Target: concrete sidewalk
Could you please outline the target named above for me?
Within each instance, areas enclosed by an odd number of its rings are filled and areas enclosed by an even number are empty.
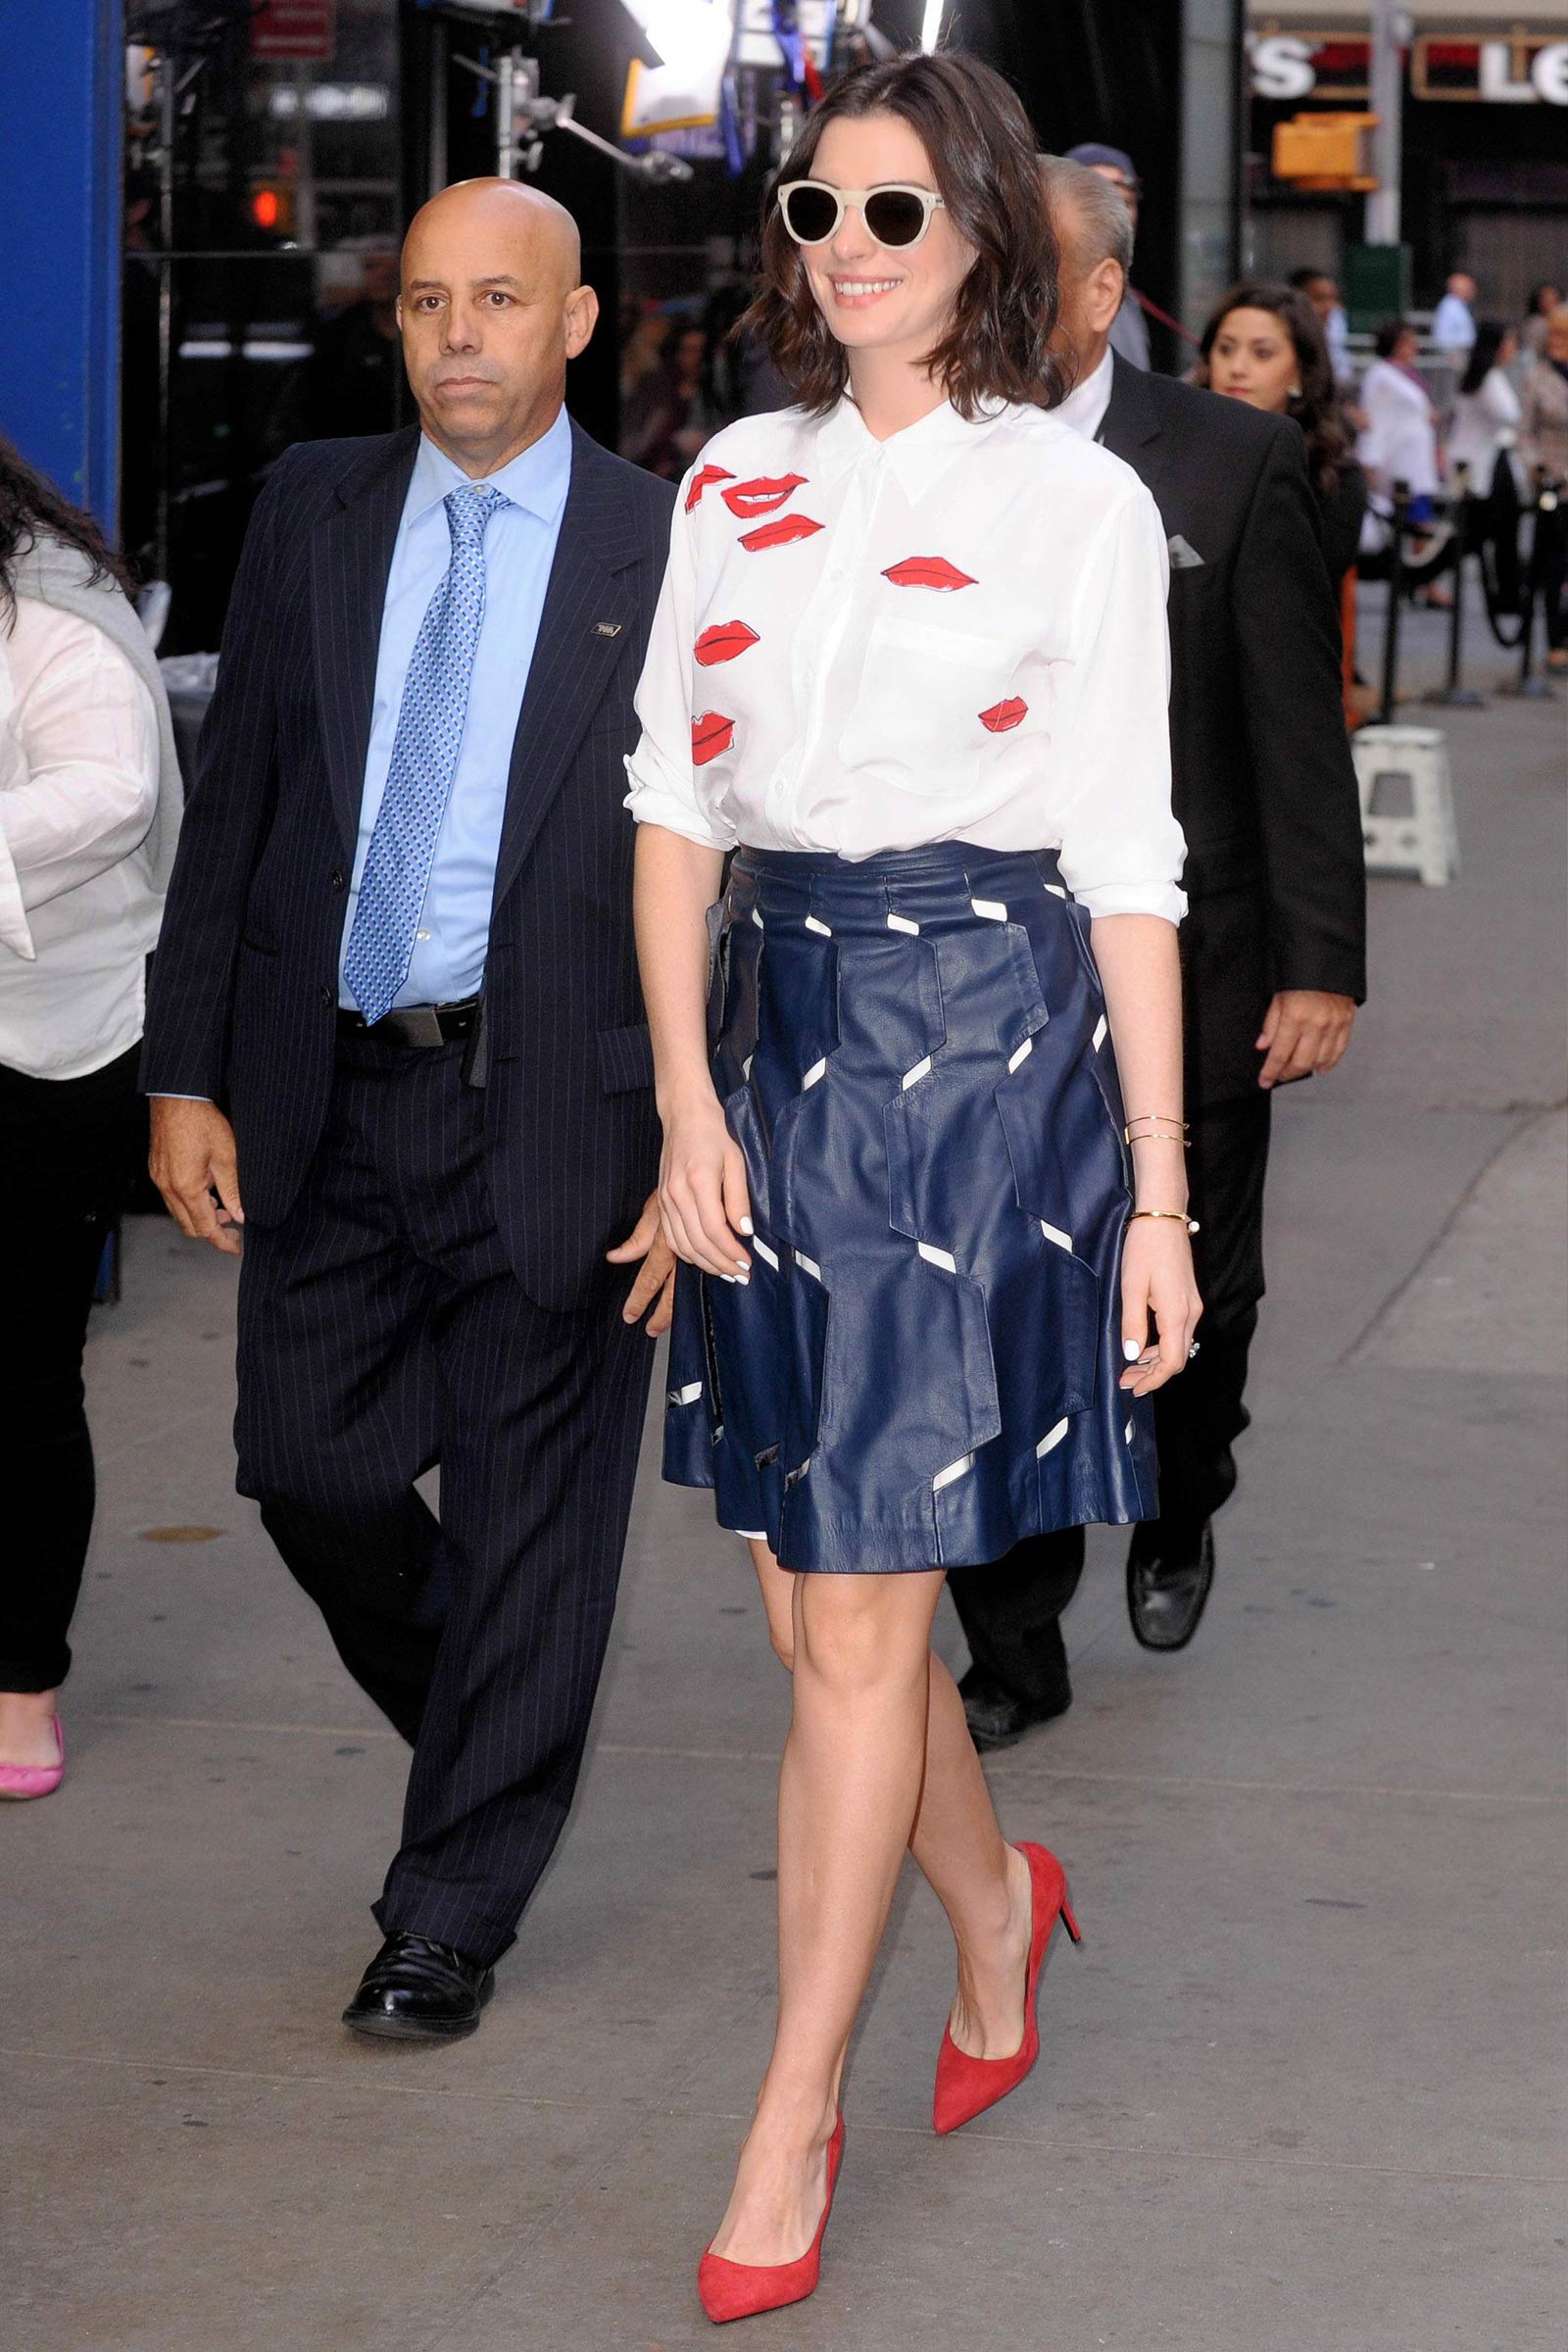
[[[818,2296],[757,2329],[787,2352],[1541,2352],[1562,2340],[1563,2076],[1547,2014],[1562,1982],[1563,1097],[1562,702],[1465,713],[1451,727],[1465,867],[1452,889],[1374,888],[1374,999],[1349,1065],[1280,1100],[1268,1301],[1241,1493],[1221,1523],[1219,1585],[1194,1649],[1167,1661],[1139,1652],[1124,1622],[1119,1543],[1102,1534],[1068,1626],[1078,1699],[1069,1715],[994,1765],[1005,1826],[1062,1851],[1087,1943],[1054,1949],[1043,2000],[1047,2054],[1026,2089],[952,2143],[929,2133],[930,2082],[952,1974],[940,1913],[908,1873],[848,2084],[848,2163]],[[61,1796],[0,1817],[4,2344],[80,2352],[661,2352],[709,2341],[692,2285],[764,2058],[771,2004],[771,1803],[786,1697],[740,1546],[714,1533],[704,1498],[661,1488],[649,1445],[615,1642],[577,1816],[475,2040],[432,2054],[351,2043],[334,2019],[377,1938],[366,1909],[395,1837],[406,1753],[348,1682],[230,1482],[232,1269],[149,1220],[131,1230],[125,1303],[97,1317],[88,1372],[103,1493],[66,1713],[73,1770]]]

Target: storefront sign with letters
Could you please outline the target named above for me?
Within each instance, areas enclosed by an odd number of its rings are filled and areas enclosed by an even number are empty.
[[[1408,53],[1410,95],[1423,100],[1568,106],[1568,40],[1515,30],[1503,37],[1427,33],[1416,37]],[[1280,27],[1248,34],[1251,93],[1256,98],[1274,101],[1366,99],[1370,46],[1366,39],[1306,27],[1297,30]]]

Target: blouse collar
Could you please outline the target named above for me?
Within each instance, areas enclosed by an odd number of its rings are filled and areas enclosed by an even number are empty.
[[[847,391],[818,429],[817,445],[824,480],[830,485],[860,465],[882,463],[888,466],[912,504],[934,489],[959,456],[1013,413],[1004,405],[968,421],[947,401],[910,425],[882,441],[870,433],[854,399]]]

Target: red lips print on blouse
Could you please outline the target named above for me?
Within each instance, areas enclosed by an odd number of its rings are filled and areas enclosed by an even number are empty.
[[[742,519],[750,519],[774,511],[785,503],[795,489],[803,485],[807,477],[796,472],[780,477],[759,477],[735,484],[721,493],[724,502],[731,514]]]
[[[704,766],[729,749],[733,739],[735,724],[734,718],[715,711],[707,711],[695,717],[692,723],[692,759],[694,766]]]
[[[690,513],[698,506],[707,487],[714,481],[732,479],[729,469],[711,464],[702,466],[692,478],[684,504],[684,511]]]
[[[1025,701],[1015,696],[1001,701],[979,714],[981,723],[992,733],[999,734],[1015,728],[1026,715],[1028,707]]]
[[[974,579],[942,558],[917,557],[905,560],[885,570],[883,576],[896,586],[903,588],[923,588],[947,593],[975,583]]]
[[[745,551],[756,552],[781,545],[812,535],[824,527],[822,523],[805,514],[797,513],[779,516],[773,521],[742,535],[738,543]]]
[[[760,641],[758,633],[742,620],[735,620],[713,624],[704,630],[697,639],[694,648],[694,657],[699,665],[710,666],[731,661]]]

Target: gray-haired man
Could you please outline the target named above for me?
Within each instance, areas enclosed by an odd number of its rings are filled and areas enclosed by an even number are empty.
[[[1120,257],[1124,275],[1122,300],[1108,330],[1109,349],[1131,365],[1148,371],[1152,364],[1148,327],[1140,298],[1131,286],[1131,247],[1136,238],[1142,185],[1130,157],[1120,149],[1097,142],[1084,142],[1070,149],[1063,161],[1086,168],[1117,191],[1127,214],[1130,231],[1125,255]]]
[[[1108,346],[1124,293],[1132,224],[1103,173],[1052,158],[1042,167],[1060,250],[1061,331],[1078,374],[1058,416],[1128,463],[1154,495],[1169,539],[1173,801],[1188,843],[1183,953],[1186,1095],[1197,1270],[1205,1307],[1200,1355],[1156,1399],[1161,1516],[1134,1530],[1126,1573],[1134,1634],[1149,1648],[1180,1649],[1197,1630],[1213,1575],[1212,1518],[1236,1484],[1232,1445],[1248,1424],[1243,1392],[1262,1288],[1262,1204],[1273,1086],[1331,1068],[1344,1052],[1364,987],[1364,872],[1357,797],[1341,706],[1340,635],[1300,434],[1294,423],[1131,366]],[[1058,1619],[1082,1572],[1082,1530],[1033,1539],[992,1566],[969,1568],[951,1587],[975,1661],[962,1686],[970,1727],[980,1746],[1004,1745],[1071,1703]]]

